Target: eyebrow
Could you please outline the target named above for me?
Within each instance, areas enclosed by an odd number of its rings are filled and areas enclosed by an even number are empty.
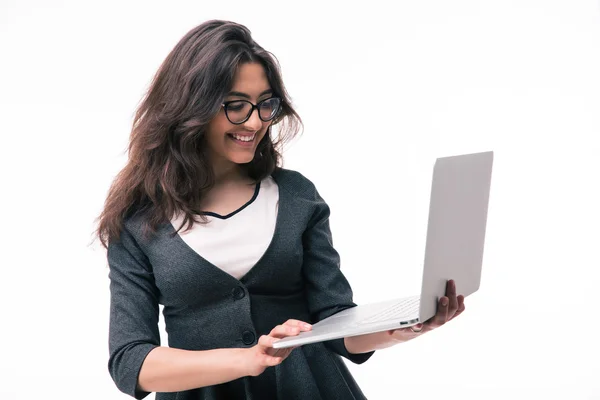
[[[241,97],[249,99],[251,98],[249,95],[241,92],[234,91],[230,91],[227,95],[228,96],[232,96]],[[273,90],[272,89],[268,89],[259,94],[259,98],[267,94],[272,94],[273,92]]]

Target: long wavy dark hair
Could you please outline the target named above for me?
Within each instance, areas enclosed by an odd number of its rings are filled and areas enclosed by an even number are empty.
[[[119,240],[125,219],[140,213],[144,215],[144,232],[154,234],[159,224],[166,222],[177,212],[185,214],[183,224],[189,229],[194,222],[206,222],[197,208],[201,200],[214,184],[214,174],[208,161],[205,133],[208,124],[217,114],[226,95],[231,89],[236,71],[242,63],[259,62],[264,68],[274,96],[282,98],[282,109],[257,147],[256,155],[251,162],[242,166],[249,177],[257,182],[265,178],[281,165],[281,145],[299,132],[302,122],[292,105],[282,81],[279,64],[275,57],[256,43],[245,26],[227,21],[212,20],[195,27],[184,36],[165,59],[153,79],[135,114],[128,149],[128,162],[112,182],[102,213],[98,218],[97,235],[105,249],[114,240]],[[277,124],[277,140],[270,130]]]

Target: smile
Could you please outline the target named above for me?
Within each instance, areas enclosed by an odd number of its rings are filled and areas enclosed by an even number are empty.
[[[249,148],[254,146],[254,142],[256,137],[256,133],[250,135],[238,134],[230,133],[226,136],[231,139],[236,145]]]
[[[256,135],[257,134],[250,135],[246,135],[230,134],[232,137],[239,141],[245,142],[249,142],[253,141]]]

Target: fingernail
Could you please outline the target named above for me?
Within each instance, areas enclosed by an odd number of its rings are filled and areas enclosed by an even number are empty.
[[[311,328],[311,325],[306,323],[305,325],[304,323],[304,328],[308,328],[306,329]]]
[[[448,304],[448,299],[443,299],[442,301],[442,305],[445,306],[449,305]]]

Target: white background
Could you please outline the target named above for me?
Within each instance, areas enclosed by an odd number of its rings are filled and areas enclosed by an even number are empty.
[[[97,244],[87,246],[110,183],[125,162],[125,151],[134,110],[162,60],[186,32],[207,19],[229,19],[248,25],[257,41],[279,58],[288,90],[306,125],[303,135],[286,149],[286,167],[299,170],[314,181],[332,209],[331,223],[335,242],[358,303],[412,294],[419,290],[432,164],[435,157],[494,149],[495,159],[481,291],[468,298],[466,314],[443,328],[414,341],[381,351],[362,366],[349,366],[369,399],[600,399],[599,333],[600,225],[598,178],[600,167],[600,11],[598,1],[571,0],[409,1],[352,3],[260,1],[103,2],[2,0],[0,4],[0,99],[1,249],[0,390],[1,399],[127,399],[116,389],[107,372],[107,339],[109,296],[105,254]]]

